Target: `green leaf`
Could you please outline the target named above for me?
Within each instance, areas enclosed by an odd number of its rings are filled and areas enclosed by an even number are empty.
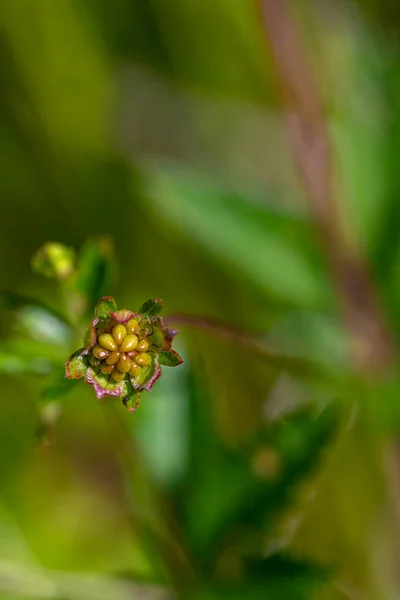
[[[158,359],[160,364],[164,366],[177,366],[183,362],[183,360],[176,351],[172,350],[164,352],[159,352],[158,355]]]
[[[98,302],[95,307],[94,313],[96,317],[102,319],[106,319],[110,316],[111,312],[117,311],[117,306],[116,302],[114,298],[110,296],[103,296]]]
[[[107,237],[97,237],[89,240],[83,247],[80,253],[78,265],[78,270],[75,285],[77,291],[85,297],[90,307],[96,304],[98,298],[104,296],[113,279],[115,262],[114,251],[111,240]]]
[[[301,307],[313,308],[330,306],[332,302],[332,287],[328,279],[325,265],[322,259],[315,229],[310,221],[303,215],[294,214],[266,203],[262,205],[222,189],[198,176],[192,176],[182,170],[172,169],[148,168],[147,173],[147,189],[152,217],[157,226],[156,214],[164,226],[165,219],[176,233],[181,236],[182,242],[207,253],[243,285],[249,284],[254,285],[267,296]]]
[[[163,300],[160,298],[155,299],[151,299],[147,301],[140,307],[139,311],[145,318],[152,317],[159,315],[162,311],[164,306]]]
[[[3,290],[0,294],[1,307],[7,310],[19,311],[34,308],[42,309],[44,311],[55,317],[64,323],[68,325],[65,315],[52,306],[50,306],[42,300],[7,290]]]

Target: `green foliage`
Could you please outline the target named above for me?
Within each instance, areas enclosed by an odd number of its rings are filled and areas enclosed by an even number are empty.
[[[355,374],[338,290],[322,248],[323,235],[310,214],[304,182],[295,178],[275,76],[265,46],[261,21],[253,3],[211,0],[135,2],[17,0],[0,4],[1,37],[0,152],[4,172],[0,182],[3,204],[0,245],[4,265],[0,275],[0,379],[0,598],[141,598],[212,600],[343,600],[344,596],[377,600],[397,598],[398,524],[395,519],[397,455],[393,448],[400,426],[398,363],[383,373]],[[400,124],[398,5],[390,1],[358,0],[354,3],[289,3],[324,99],[324,112],[334,147],[334,185],[349,241],[364,256],[375,299],[396,344],[400,338],[399,170]],[[150,348],[133,376],[114,383],[100,370],[94,353],[104,321],[123,326],[141,314]],[[177,350],[186,360],[179,369],[167,369],[136,412],[142,389],[151,387],[161,367],[181,364]],[[103,399],[97,403],[92,387],[64,375],[68,355],[68,375],[88,378]],[[158,294],[166,300],[168,329],[159,316],[163,307]],[[107,393],[121,395],[128,412]],[[119,310],[110,292],[128,309]]]

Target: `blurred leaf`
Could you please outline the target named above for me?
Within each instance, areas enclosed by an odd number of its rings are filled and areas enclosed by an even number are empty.
[[[55,308],[46,304],[43,300],[17,293],[17,292],[7,290],[3,290],[0,294],[0,301],[5,310],[17,310],[30,309],[31,307],[35,307],[41,309],[45,312],[49,313],[49,316],[53,316],[64,323],[68,324],[67,320],[64,314]]]
[[[321,259],[313,228],[303,217],[295,216],[273,208],[269,205],[258,206],[197,177],[191,176],[179,170],[153,169],[148,168],[145,173],[147,191],[154,213],[168,223],[172,231],[178,231],[183,239],[208,253],[238,277],[246,277],[244,283],[255,285],[267,295],[298,306],[312,308],[330,305],[331,289]]]
[[[77,380],[66,379],[64,369],[60,369],[60,370],[43,389],[41,392],[40,397],[43,402],[48,403],[54,402],[65,396],[69,394],[75,390],[74,384],[79,384]]]
[[[105,296],[112,283],[115,273],[115,259],[113,245],[109,238],[105,237],[100,237],[87,240],[80,253],[78,264],[78,272],[76,277],[75,286],[77,290],[88,302],[88,309],[91,311],[101,297]]]
[[[291,558],[277,555],[267,559],[263,559],[247,561],[245,572],[246,572],[246,579],[231,586],[216,586],[213,598],[225,600],[308,600],[317,587],[325,582],[327,575],[326,571],[311,564],[299,562]]]
[[[188,469],[185,493],[189,499],[184,514],[185,527],[192,551],[204,565],[211,569],[217,552],[230,540],[233,533],[239,527],[235,534],[240,536],[243,531],[260,531],[274,522],[277,514],[290,502],[297,483],[318,465],[319,457],[337,429],[338,418],[337,411],[330,406],[318,416],[310,409],[295,413],[285,420],[259,429],[256,436],[248,445],[234,451],[226,449],[216,441],[210,418],[206,415],[204,401],[200,400],[198,389],[202,387],[198,380],[192,381],[191,402],[195,403],[193,417],[191,421],[193,444]],[[254,459],[267,447],[275,453],[277,460],[266,473],[255,465]]]
[[[31,357],[15,354],[2,350],[0,353],[0,373],[14,375],[26,373],[32,373],[42,375],[49,373],[52,367],[51,362],[47,359],[39,356],[35,357]]]

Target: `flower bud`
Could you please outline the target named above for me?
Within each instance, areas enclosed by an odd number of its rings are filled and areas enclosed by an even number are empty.
[[[141,371],[142,368],[136,363],[134,362],[132,362],[130,371],[129,372],[129,373],[132,377],[136,377],[140,375]]]
[[[100,360],[104,360],[108,356],[109,352],[103,347],[99,345],[95,345],[92,351],[94,357]]]
[[[128,334],[133,334],[138,332],[139,330],[139,324],[137,319],[135,318],[131,319],[125,324],[126,329]]]
[[[89,356],[89,362],[92,366],[96,367],[100,365],[100,360],[98,360],[93,354]]]
[[[150,354],[146,353],[140,353],[135,359],[136,363],[140,365],[141,366],[149,366],[151,363],[151,358]]]
[[[98,340],[101,346],[106,349],[112,351],[116,351],[117,349],[117,345],[114,340],[114,339],[111,334],[106,333],[102,333],[98,338]]]
[[[32,265],[34,270],[50,278],[63,279],[65,278],[73,272],[75,267],[75,253],[73,249],[57,242],[48,242],[43,246],[41,247],[32,259]]]
[[[116,370],[114,370],[112,374],[113,379],[117,382],[118,382],[122,381],[125,377],[125,373],[121,373],[120,371]]]
[[[121,354],[119,359],[117,365],[118,370],[124,373],[128,373],[131,368],[132,363],[131,362],[130,358],[125,355],[126,354]]]
[[[118,346],[120,345],[127,334],[127,330],[123,324],[118,324],[113,327],[111,332],[113,338],[115,342]]]
[[[145,339],[140,340],[137,346],[137,350],[141,352],[146,352],[148,349],[150,345],[149,341],[148,340],[144,338]]]
[[[114,370],[115,367],[112,365],[103,364],[101,368],[101,372],[104,374],[111,374]]]
[[[118,361],[120,357],[120,353],[115,351],[113,353],[112,351],[106,359],[106,363],[109,365],[115,365]]]
[[[136,349],[138,342],[138,338],[135,334],[131,334],[126,336],[122,343],[120,347],[120,351],[123,352],[128,352]]]

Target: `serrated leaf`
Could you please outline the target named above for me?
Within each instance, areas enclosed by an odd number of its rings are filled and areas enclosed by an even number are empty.
[[[179,355],[178,353],[173,350],[168,350],[170,351],[160,352],[158,354],[158,358],[160,365],[174,367],[172,366],[177,366],[183,362],[183,360]]]
[[[160,298],[155,299],[151,299],[147,301],[140,307],[139,311],[145,318],[152,317],[159,315],[162,311],[164,306],[163,300]]]

